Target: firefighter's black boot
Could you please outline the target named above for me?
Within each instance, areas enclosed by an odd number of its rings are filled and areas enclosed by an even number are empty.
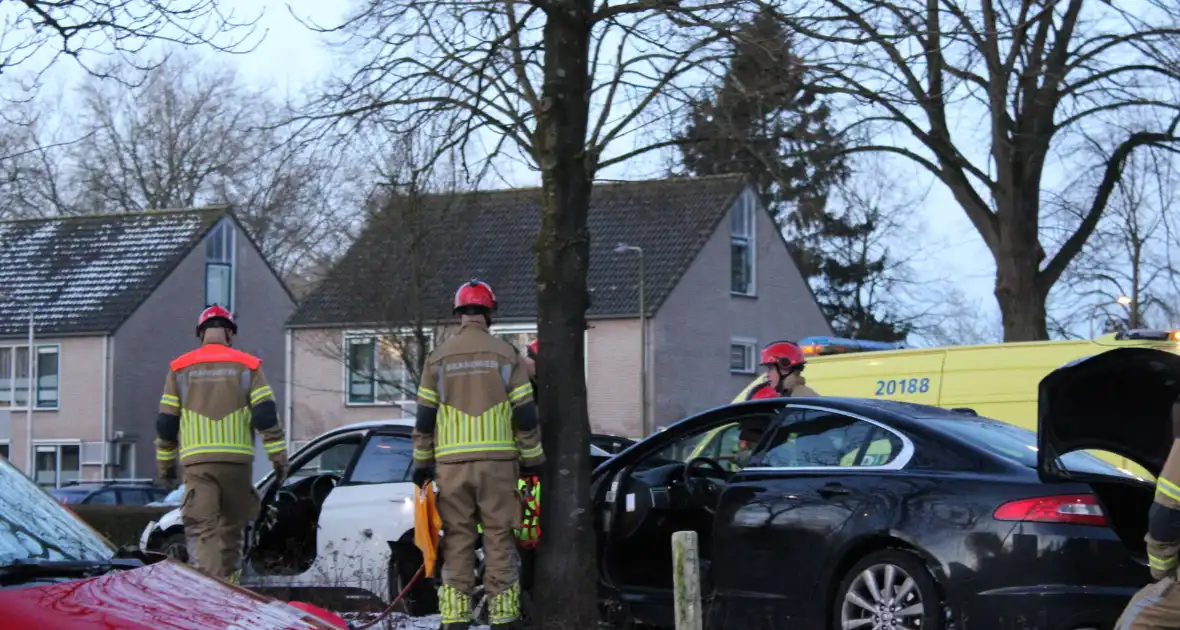
[[[470,630],[471,624],[470,622],[455,622],[441,625],[441,630]]]

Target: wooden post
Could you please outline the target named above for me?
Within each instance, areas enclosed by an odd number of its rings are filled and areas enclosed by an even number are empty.
[[[673,533],[672,544],[675,603],[675,630],[702,630],[702,614],[699,570],[698,537],[696,531],[681,531]]]

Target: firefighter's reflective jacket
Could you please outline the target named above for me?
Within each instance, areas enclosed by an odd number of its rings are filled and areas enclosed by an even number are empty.
[[[1180,435],[1173,440],[1170,453],[1157,480],[1154,501],[1149,512],[1149,529],[1146,537],[1149,567],[1153,576],[1157,579],[1175,575],[1178,561],[1177,555],[1180,550]],[[1173,427],[1180,423],[1180,400],[1173,407]]]
[[[417,394],[417,402],[420,407],[437,410],[437,415],[420,413],[413,434],[415,464],[419,466],[482,460],[513,460],[519,458],[525,466],[535,466],[545,461],[532,407],[533,391],[525,368],[516,350],[508,343],[490,334],[485,326],[469,322],[431,353],[426,362]],[[514,409],[525,405],[534,416],[530,426],[518,426],[514,419]]]
[[[209,343],[172,361],[160,403],[156,441],[157,459],[162,471],[173,467],[178,458],[183,465],[207,462],[252,463],[254,454],[254,432],[261,434],[264,448],[272,461],[286,460],[286,441],[278,416],[272,389],[267,383],[261,367],[261,360],[247,353],[217,343]]]

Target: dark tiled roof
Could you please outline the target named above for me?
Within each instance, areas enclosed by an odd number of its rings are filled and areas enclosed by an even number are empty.
[[[0,222],[0,292],[33,303],[36,313],[37,335],[100,334],[114,331],[142,303],[213,224],[229,212],[224,206],[192,210],[158,211],[135,214],[113,214]],[[0,298],[0,337],[24,336],[27,327],[26,305]]]
[[[539,188],[429,197],[418,202],[419,209],[394,204],[377,216],[323,282],[302,303],[289,322],[291,326],[385,325],[448,318],[455,289],[474,276],[490,283],[498,296],[500,321],[534,321],[536,317],[535,248],[539,226]],[[591,240],[589,283],[591,294],[590,317],[638,317],[638,254],[613,252],[620,242],[644,248],[649,313],[655,313],[721,221],[744,184],[743,176],[725,176],[602,184],[594,186],[588,221]]]

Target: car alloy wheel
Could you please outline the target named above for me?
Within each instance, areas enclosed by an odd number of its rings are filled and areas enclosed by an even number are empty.
[[[844,576],[835,605],[836,616],[839,630],[936,630],[941,608],[933,579],[921,561],[912,554],[898,550],[887,550],[871,554],[860,561]]]

